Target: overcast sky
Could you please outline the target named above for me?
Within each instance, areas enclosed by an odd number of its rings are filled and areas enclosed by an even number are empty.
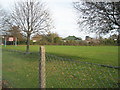
[[[78,25],[76,23],[76,17],[77,19],[75,11],[72,5],[72,2],[76,0],[42,0],[42,1],[47,3],[47,5],[51,12],[53,20],[54,20],[54,23],[55,29],[50,30],[53,32],[55,32],[59,34],[59,36],[64,37],[66,37],[70,35],[72,36],[72,35],[83,38],[84,40],[85,36],[87,36],[88,35],[92,37],[95,37],[95,35],[91,34],[87,34],[79,31]],[[5,9],[9,10],[9,6],[10,8],[14,3],[15,2],[19,0],[0,0],[1,7],[2,5]]]

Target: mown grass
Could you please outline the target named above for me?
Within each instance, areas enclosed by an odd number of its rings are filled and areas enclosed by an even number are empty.
[[[3,78],[2,76],[3,80],[4,80],[8,83],[5,83],[9,85],[6,87],[17,88],[37,88],[38,86],[38,56],[34,54],[32,55],[25,55],[22,53],[17,53],[13,52],[3,51],[3,55],[2,68],[2,74]]]
[[[48,54],[47,56],[48,56],[46,60],[46,87],[49,88],[105,88],[114,88],[118,87],[117,82],[118,84],[118,73],[117,69],[114,69],[97,66],[88,64],[84,64],[76,62],[70,61],[65,61],[65,59],[63,58],[55,57]],[[3,79],[8,81],[8,87],[21,88],[38,88],[38,69],[39,57],[38,53],[34,53],[26,55],[24,53],[12,52],[4,51],[3,49]]]
[[[59,56],[69,58],[73,58],[71,59],[82,61],[95,63],[108,65],[117,66],[118,66],[118,46],[54,46],[50,45],[52,46],[45,46],[46,48],[46,52],[49,53]],[[3,47],[3,49],[13,49],[18,50],[25,51],[26,46],[16,46],[18,47],[12,46],[6,46],[8,47]],[[39,47],[41,46],[30,46],[30,51],[33,52],[37,52],[39,51]]]
[[[118,66],[118,47],[116,46],[45,46],[46,48],[46,52],[48,53],[46,59],[46,87],[49,88],[97,88],[107,88],[105,87],[109,88],[118,87],[118,71],[119,70],[110,68],[97,66],[95,65],[86,64],[70,61],[69,62],[69,58],[70,58],[75,61],[84,61],[94,63],[103,64],[107,65]],[[39,83],[38,76],[38,72],[39,54],[38,56],[39,48],[41,46],[30,46],[30,52],[32,52],[32,54],[27,54],[15,52],[9,52],[4,50],[4,49],[9,50],[16,50],[25,52],[25,46],[16,46],[18,47],[12,46],[8,46],[6,47],[2,47],[3,49],[3,63],[2,61],[3,69],[3,80],[7,80],[8,86],[8,87],[21,88],[38,88],[39,86],[38,81]],[[52,54],[53,56],[49,55]],[[60,56],[61,58],[58,57]]]
[[[47,62],[46,70],[47,74],[46,77],[47,75],[47,81],[46,83],[48,88],[62,88],[60,87],[65,88],[116,88],[118,87],[117,82],[118,84],[118,71],[114,69],[104,68],[106,67],[101,67],[93,65],[89,65],[78,63],[80,64],[76,63],[71,62],[73,63],[66,61],[60,61],[56,60],[58,61]]]

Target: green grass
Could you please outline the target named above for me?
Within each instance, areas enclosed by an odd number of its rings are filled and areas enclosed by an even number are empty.
[[[64,61],[69,59],[70,58],[76,61],[84,61],[94,63],[103,64],[107,65],[118,66],[118,47],[116,46],[45,46],[46,48],[46,52],[48,53],[46,61],[46,87],[49,88],[98,88],[111,88],[118,87],[117,82],[118,84],[118,71],[119,70],[110,68],[97,66],[93,65],[69,61]],[[3,50],[3,60],[2,64],[3,70],[3,80],[7,81],[6,85],[9,87],[20,88],[38,88],[38,82],[39,82],[38,78],[39,72],[38,74],[39,55],[38,56],[39,47],[41,46],[30,46],[30,52],[34,52],[31,54],[27,54],[15,52],[11,52]],[[18,47],[12,46],[8,46],[6,47],[2,47],[3,49],[12,50],[17,50],[25,52],[25,46],[16,46]],[[52,54],[53,56],[49,55]],[[58,58],[61,57],[63,58]]]
[[[118,47],[112,46],[47,46],[46,49],[48,53],[56,54],[62,56],[70,57],[74,59],[74,58],[78,60],[83,61],[89,62],[102,64],[113,65],[118,66]]]
[[[3,80],[7,80],[8,87],[7,85],[7,87],[21,88],[37,88],[38,86],[38,56],[33,54],[32,56],[30,55],[26,55],[19,53],[15,53],[11,52],[3,51],[3,55],[2,68],[3,66],[2,70],[3,70],[2,72]]]
[[[78,63],[70,61],[64,61],[64,59],[62,58],[60,58],[49,55],[49,59],[47,56],[46,65],[46,87],[49,88],[107,88],[115,88],[119,86],[117,86],[118,80],[118,71],[115,69],[107,68],[93,65]],[[3,51],[3,79],[8,81],[8,87],[21,88],[38,88],[38,67],[39,61],[38,63],[39,57],[37,53],[34,53],[26,55],[22,53],[13,52]]]
[[[67,61],[63,61],[55,60],[57,61],[47,62],[46,66],[47,78],[47,83],[46,83],[48,88],[62,88],[60,87],[65,88],[110,88],[119,87],[117,86],[118,80],[117,82],[118,78],[118,74],[117,70],[113,69],[105,68],[106,67],[101,67],[93,65],[89,65],[77,63],[72,63]]]
[[[82,61],[95,63],[108,65],[117,66],[118,66],[118,46],[54,46],[50,45],[52,46],[45,46],[46,48],[46,52],[49,53],[59,56],[65,57],[68,58],[73,58],[71,59]],[[12,49],[25,51],[26,46],[16,46],[18,47],[12,46],[8,46],[6,47],[2,47],[5,49]],[[39,50],[39,46],[30,46],[30,51],[33,52],[38,52]]]

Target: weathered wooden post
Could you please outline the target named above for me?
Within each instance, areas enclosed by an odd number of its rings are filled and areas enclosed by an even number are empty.
[[[42,46],[40,48],[40,56],[39,69],[39,82],[40,88],[45,88],[46,86],[46,82],[45,69],[45,48],[46,47]]]

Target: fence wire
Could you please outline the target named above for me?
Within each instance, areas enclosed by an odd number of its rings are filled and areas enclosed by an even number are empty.
[[[82,62],[64,58],[60,57],[54,55],[46,54],[46,88],[119,88],[120,86],[120,84],[118,74],[119,68],[113,68],[115,67],[110,68],[110,67],[104,65],[100,65],[89,63]]]
[[[38,77],[39,75],[38,70],[39,72],[38,64],[39,62],[38,57],[39,59],[38,54],[38,53],[25,54],[25,52],[14,50],[3,50],[3,54],[2,71],[3,69],[2,76],[2,87],[5,88],[38,88],[39,86],[39,77]]]
[[[82,62],[67,58],[65,58],[47,53],[46,52],[45,71],[45,76],[46,82],[45,80],[46,88],[120,88],[120,78],[118,74],[119,70],[120,70],[119,67],[113,67],[104,65],[88,63],[89,62]],[[15,88],[39,88],[40,85],[39,80],[39,63],[40,53],[33,53],[26,55],[22,52],[19,51],[3,50],[3,85],[4,87]],[[9,60],[7,60],[8,58],[5,56],[8,55],[9,57]],[[15,60],[16,58],[17,60],[17,61]]]

